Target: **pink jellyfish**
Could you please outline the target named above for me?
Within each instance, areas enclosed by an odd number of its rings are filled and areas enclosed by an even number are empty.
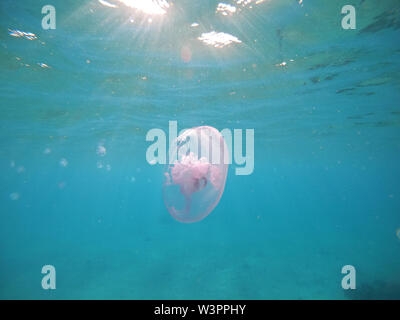
[[[163,189],[164,193],[164,200],[169,213],[177,220],[181,222],[188,223],[196,222],[205,218],[216,206],[220,200],[224,190],[227,174],[229,160],[228,149],[224,139],[219,131],[212,127],[206,126],[202,126],[186,130],[176,139],[174,145],[170,146],[169,154],[170,156],[170,164],[166,166],[165,174],[165,180]],[[171,161],[171,156],[176,159]]]

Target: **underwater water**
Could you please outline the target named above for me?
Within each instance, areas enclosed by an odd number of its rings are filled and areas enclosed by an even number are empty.
[[[143,1],[1,0],[0,8],[0,299],[400,299],[400,32],[400,4],[398,0],[318,0],[223,1],[232,7],[220,5],[218,1]],[[208,125],[219,129],[254,129],[254,171],[249,175],[235,175],[236,163],[229,166],[224,193],[215,209],[200,222],[181,223],[172,218],[163,202],[163,166],[146,162],[147,131],[157,127],[168,133],[169,121],[177,121],[179,129]],[[343,30],[341,8],[349,3],[356,7],[357,29]],[[44,290],[41,286],[43,265],[53,265],[56,270],[56,290]],[[344,290],[341,284],[345,264],[356,268],[357,290]],[[42,7],[50,3],[56,10],[56,29],[42,29]]]

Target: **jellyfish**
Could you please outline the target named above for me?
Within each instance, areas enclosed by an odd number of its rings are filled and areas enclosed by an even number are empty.
[[[216,207],[220,200],[224,190],[226,181],[229,159],[227,146],[224,139],[219,131],[212,127],[206,126],[202,126],[186,130],[177,138],[169,150],[170,162],[166,167],[164,174],[165,179],[163,187],[164,202],[171,216],[180,222],[189,223],[200,221],[210,214],[212,210]],[[177,157],[171,162],[171,156]]]

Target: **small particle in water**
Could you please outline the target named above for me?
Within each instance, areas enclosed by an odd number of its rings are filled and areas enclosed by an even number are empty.
[[[277,66],[283,67],[287,65],[288,64],[284,61],[279,64]]]
[[[10,162],[10,167],[13,168],[15,167],[15,162],[13,161]]]
[[[43,68],[50,68],[47,64],[43,63],[38,63],[39,66]]]
[[[148,21],[148,23],[152,23],[153,19],[152,21],[152,18],[149,18]]]
[[[400,229],[399,227],[396,231],[396,235],[399,240],[400,240]]]
[[[64,158],[62,158],[59,163],[62,167],[66,167],[68,165],[68,161]]]
[[[23,166],[19,166],[17,169],[17,173],[21,173],[25,172],[25,168]]]
[[[106,170],[109,171],[111,170],[111,165],[107,164],[106,166]]]
[[[66,182],[62,181],[63,182],[59,182],[58,185],[59,189],[64,189],[66,185]]]
[[[106,148],[102,145],[98,145],[97,150],[98,151],[96,151],[99,156],[105,156],[106,154]]]
[[[91,60],[87,59],[86,62],[88,64],[92,63],[91,62]]]
[[[131,180],[129,181],[134,182],[136,181],[136,178],[135,177],[131,177]]]
[[[199,24],[195,22],[191,24],[191,27],[198,27],[199,25]]]
[[[43,152],[45,154],[50,154],[51,153],[51,149],[50,148],[46,148]]]
[[[97,162],[97,167],[98,169],[102,169],[103,167],[103,163],[100,161]]]
[[[17,193],[15,192],[10,194],[10,199],[13,201],[15,201],[19,199],[20,197],[21,196]]]
[[[141,77],[141,79],[145,81],[146,79],[147,81],[147,77],[145,76]]]

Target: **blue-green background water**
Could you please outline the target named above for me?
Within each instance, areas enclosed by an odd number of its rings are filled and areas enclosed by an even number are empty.
[[[112,8],[95,1],[16,1],[2,0],[0,4],[0,299],[325,299],[400,298],[400,239],[395,235],[400,226],[400,90],[400,3],[396,0],[315,1],[271,0],[242,7],[233,1],[225,1],[242,9],[229,17],[216,12],[218,1],[175,1],[164,15],[151,17],[115,1],[108,1],[119,8]],[[146,163],[146,132],[152,128],[160,128],[168,132],[169,120],[177,120],[180,129],[207,124],[220,129],[255,129],[255,170],[251,176],[236,176],[234,163],[229,169],[225,191],[217,208],[205,219],[195,224],[182,224],[172,218],[164,206],[162,195],[162,167]],[[197,37],[213,30],[233,35],[242,41],[222,48],[215,48],[201,42]],[[341,288],[341,268],[349,263],[357,269],[357,290],[346,291]],[[42,30],[41,7],[52,3],[57,13],[57,30]],[[357,11],[357,30],[343,30],[341,8],[347,4],[353,4]],[[47,264],[54,265],[57,272],[57,290],[43,290],[41,268]],[[37,40],[10,36],[10,29],[35,33]],[[95,152],[103,144],[107,152],[103,157]],[[64,158],[67,166],[59,165]]]

